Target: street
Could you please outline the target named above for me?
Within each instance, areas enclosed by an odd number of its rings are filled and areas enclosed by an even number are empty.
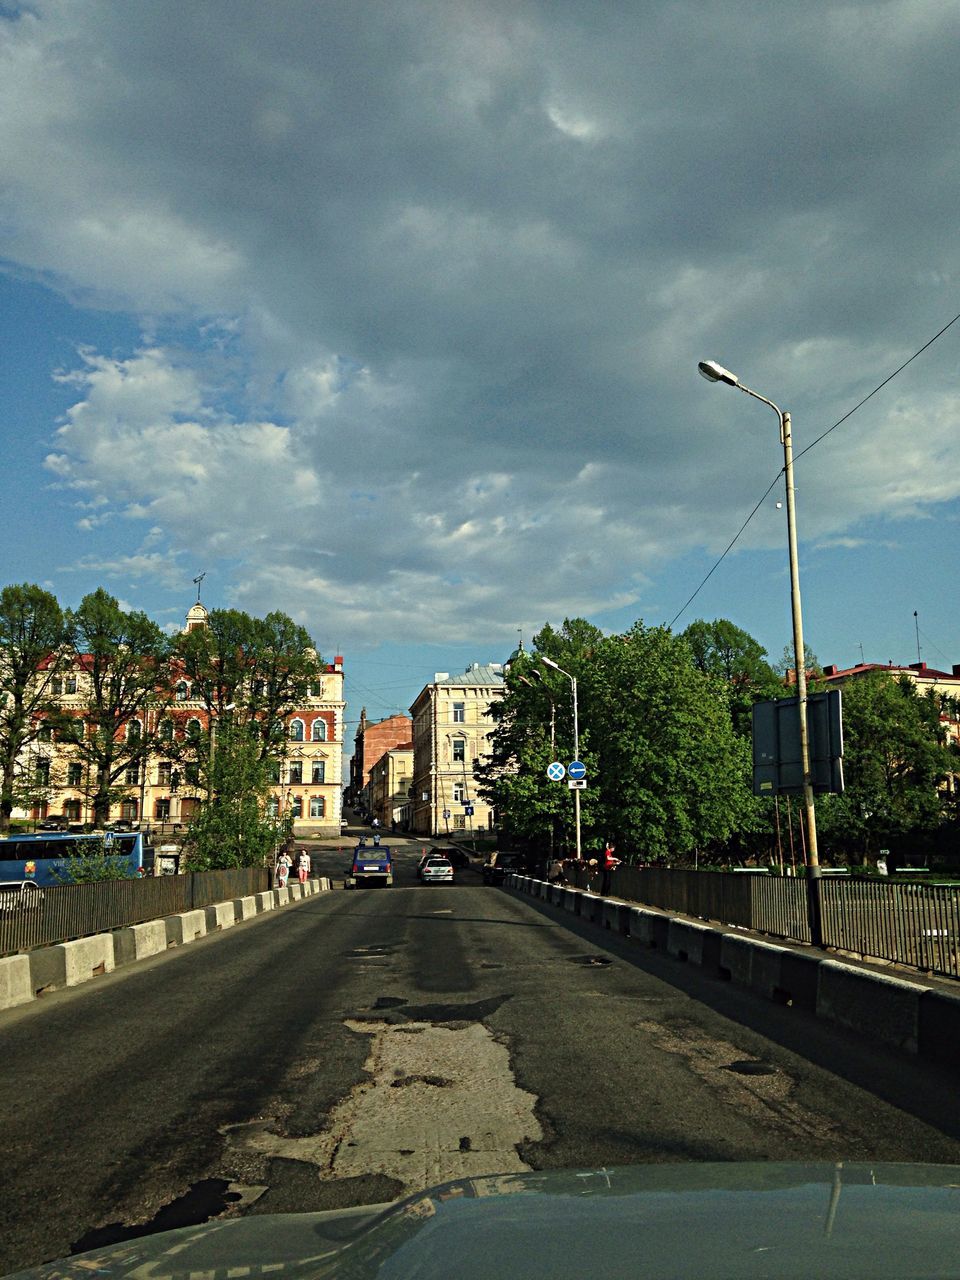
[[[458,871],[455,885],[420,886],[413,871],[425,844],[383,835],[397,853],[396,886],[325,893],[74,989],[0,1015],[3,1050],[3,1194],[0,1198],[0,1274],[63,1255],[140,1224],[177,1225],[192,1214],[297,1212],[385,1201],[446,1178],[500,1171],[671,1161],[870,1160],[960,1163],[960,1128],[953,1077],[825,1026],[801,1011],[769,1004],[537,902],[483,886],[475,870]],[[341,854],[331,847],[315,855],[314,870],[342,885],[353,842],[345,836]]]

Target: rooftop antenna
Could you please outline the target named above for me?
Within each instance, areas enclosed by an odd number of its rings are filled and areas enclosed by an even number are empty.
[[[864,654],[862,642],[860,642],[859,647],[861,659],[861,665],[865,664]]]
[[[199,575],[192,580],[197,587],[197,603],[200,604],[200,585],[205,577],[206,575],[206,571],[199,573]]]
[[[522,628],[517,628],[518,632],[519,640],[518,648],[521,653],[523,650],[523,645]]]
[[[918,611],[915,609],[913,614],[915,621],[916,640],[917,650],[917,660],[919,664],[921,661],[921,652],[918,621]]]

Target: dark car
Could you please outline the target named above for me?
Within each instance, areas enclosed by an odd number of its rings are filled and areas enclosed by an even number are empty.
[[[469,868],[470,862],[468,854],[461,849],[451,846],[432,846],[429,852],[429,856],[447,859],[455,869]]]
[[[357,884],[379,884],[392,886],[394,877],[392,853],[388,846],[358,846],[354,853],[350,871],[350,875]]]
[[[482,869],[483,884],[495,884],[502,883],[506,874],[524,871],[524,860],[522,855],[518,853],[496,851],[489,856]]]

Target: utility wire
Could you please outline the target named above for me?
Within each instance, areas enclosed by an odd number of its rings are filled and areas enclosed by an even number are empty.
[[[884,379],[866,396],[806,447],[795,455],[795,461],[811,450],[848,419],[934,343],[960,319],[959,312],[900,366]],[[734,537],[705,576],[699,585],[668,625],[668,629],[672,627],[702,590],[710,578],[726,557],[757,513],[766,498],[783,473],[785,468],[781,468]]]

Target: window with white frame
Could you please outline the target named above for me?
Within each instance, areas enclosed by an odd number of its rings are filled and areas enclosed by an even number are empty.
[[[289,766],[288,781],[290,785],[298,785],[302,783],[302,761],[292,761]]]
[[[465,756],[466,744],[464,739],[454,739],[452,746],[452,756],[453,762],[465,762]]]
[[[189,696],[189,688],[186,682],[181,681],[176,685],[175,696],[176,701],[181,702],[188,700]]]
[[[466,790],[464,784],[460,783],[454,783],[453,788],[453,802],[459,804],[464,803],[465,801]]]
[[[289,726],[289,738],[291,741],[302,742],[304,739],[304,724],[302,720],[296,719],[291,722]]]
[[[465,723],[465,702],[453,702],[452,717],[454,723]]]
[[[314,760],[312,763],[312,775],[311,780],[313,784],[323,784],[325,781],[325,760]]]
[[[291,815],[294,819],[298,819],[302,817],[302,798],[299,796],[294,796],[291,800]]]
[[[315,796],[310,798],[310,818],[323,818],[325,815],[325,798],[321,796]]]
[[[315,719],[312,725],[312,740],[316,742],[319,741],[327,741],[328,729],[326,721],[322,719]]]

